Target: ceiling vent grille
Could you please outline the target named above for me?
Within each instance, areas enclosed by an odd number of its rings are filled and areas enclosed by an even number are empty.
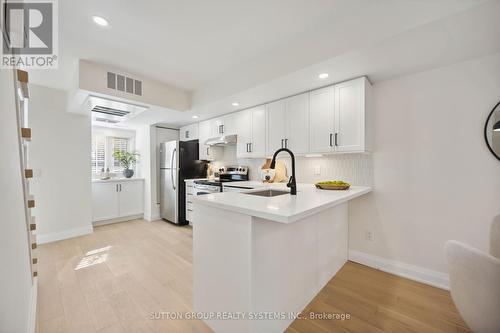
[[[97,105],[90,111],[103,114],[116,116],[121,117],[127,116],[130,112],[125,110],[120,110],[102,106]]]
[[[142,96],[142,81],[138,80],[119,74],[111,72],[107,72],[107,87],[110,89],[116,90],[140,96]]]

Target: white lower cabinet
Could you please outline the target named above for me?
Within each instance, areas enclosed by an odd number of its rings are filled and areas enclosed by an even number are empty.
[[[185,184],[186,190],[185,188],[186,198],[186,209],[185,213],[186,219],[189,223],[190,224],[192,224],[193,208],[194,187],[194,185],[193,181],[186,181]]]
[[[92,183],[92,221],[95,222],[110,220],[135,216],[143,214],[144,210],[144,186],[142,178],[123,181],[100,181]]]

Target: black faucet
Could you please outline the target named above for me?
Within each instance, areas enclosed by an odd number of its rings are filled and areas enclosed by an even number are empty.
[[[291,156],[292,168],[292,175],[290,178],[288,184],[287,182],[287,187],[291,188],[290,194],[292,195],[296,195],[297,193],[296,181],[295,174],[295,159],[294,155],[292,151],[286,148],[283,148],[279,149],[274,153],[270,167],[270,169],[275,169],[276,159],[277,155],[281,152],[287,152]]]

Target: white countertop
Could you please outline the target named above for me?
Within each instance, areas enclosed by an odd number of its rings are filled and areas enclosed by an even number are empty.
[[[126,178],[122,177],[124,178],[112,178],[104,180],[100,179],[92,179],[92,183],[100,183],[113,182],[117,182],[136,181],[144,181],[144,178],[133,178],[135,177],[130,178]]]
[[[249,181],[236,183],[241,186],[258,186],[258,188],[242,192],[226,192],[197,196],[193,198],[195,203],[223,209],[258,217],[283,223],[292,223],[319,212],[365,194],[371,191],[371,187],[361,186],[351,186],[350,190],[340,191],[331,191],[318,189],[312,184],[297,184],[297,196],[286,194],[273,197],[264,197],[246,194],[245,193],[256,191],[260,191],[267,188],[287,190],[286,183],[275,183],[267,184]]]

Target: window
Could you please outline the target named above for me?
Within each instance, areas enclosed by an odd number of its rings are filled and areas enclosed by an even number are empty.
[[[91,169],[93,174],[100,174],[101,170],[103,169],[109,168],[110,172],[117,173],[121,173],[123,169],[118,160],[113,157],[113,153],[116,151],[131,151],[133,143],[131,138],[127,138],[101,135],[93,135],[92,138],[91,161]]]
[[[92,146],[91,163],[92,173],[95,174],[101,172],[102,169],[105,168],[105,146],[106,146],[104,137],[93,137],[92,140]]]
[[[129,139],[125,138],[110,137],[109,139],[111,144],[111,150],[113,153],[117,151],[125,152],[129,149],[128,147]],[[112,161],[110,171],[113,172],[122,172],[123,168],[120,164],[118,160],[116,160],[112,155],[111,157]]]

